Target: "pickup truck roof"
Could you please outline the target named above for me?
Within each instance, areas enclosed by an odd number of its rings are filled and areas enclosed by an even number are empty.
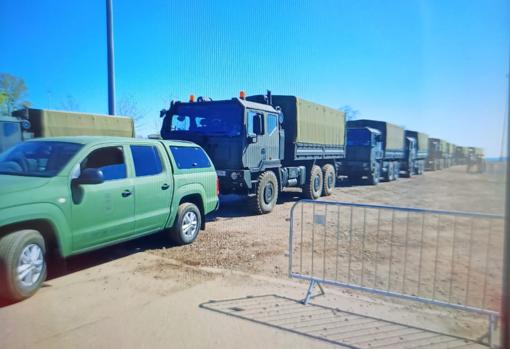
[[[61,137],[55,137],[41,138],[30,140],[28,141],[31,142],[41,140],[57,141],[77,143],[86,145],[87,144],[100,142],[105,143],[128,142],[133,144],[140,143],[163,143],[172,146],[179,146],[192,147],[197,146],[196,144],[191,142],[178,140],[165,140],[143,139],[124,137],[97,136],[96,136],[65,136]]]

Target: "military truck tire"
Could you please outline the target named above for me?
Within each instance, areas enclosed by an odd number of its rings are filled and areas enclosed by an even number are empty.
[[[30,297],[37,292],[46,278],[47,272],[47,266],[45,257],[46,251],[45,240],[37,230],[26,230],[14,231],[0,238],[0,297],[13,301],[20,301]]]
[[[178,207],[176,220],[173,226],[170,231],[170,237],[172,241],[178,245],[183,245],[192,243],[197,237],[201,227],[202,219],[201,213],[199,209],[195,204],[191,203],[183,203]]]
[[[376,185],[379,183],[380,179],[380,168],[379,164],[376,164],[374,168],[372,173],[367,177],[368,184],[372,185]]]
[[[323,184],[323,174],[321,169],[318,165],[313,165],[311,169],[310,174],[306,181],[305,186],[303,190],[303,194],[305,198],[314,200],[319,198],[321,196]]]
[[[336,181],[335,169],[334,168],[331,164],[327,164],[322,167],[323,176],[323,186],[322,195],[325,196],[330,196],[333,192],[335,187]]]
[[[259,175],[255,194],[251,199],[250,197],[252,209],[255,213],[260,214],[266,214],[272,211],[276,204],[278,197],[278,181],[274,172],[270,171],[266,171]]]
[[[400,176],[400,166],[398,162],[393,162],[393,180],[396,181]]]

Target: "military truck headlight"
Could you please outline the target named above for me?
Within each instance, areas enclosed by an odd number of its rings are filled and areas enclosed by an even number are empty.
[[[230,176],[233,181],[234,179],[234,181],[238,179],[239,178],[239,174],[236,172],[232,172]]]

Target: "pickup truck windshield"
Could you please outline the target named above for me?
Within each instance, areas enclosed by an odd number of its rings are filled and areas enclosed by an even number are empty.
[[[242,115],[242,110],[240,106],[233,104],[220,103],[216,104],[208,102],[209,103],[197,103],[189,105],[178,106],[171,120],[170,129],[171,132],[192,132],[210,135],[219,135],[232,137],[241,135]]]
[[[6,152],[0,155],[0,174],[24,176],[47,177],[52,177],[58,174],[74,155],[82,148],[81,144],[67,142],[49,141],[29,141],[31,142],[22,143],[12,148]]]
[[[368,131],[364,129],[348,129],[347,144],[349,146],[370,146],[371,144],[371,133]]]

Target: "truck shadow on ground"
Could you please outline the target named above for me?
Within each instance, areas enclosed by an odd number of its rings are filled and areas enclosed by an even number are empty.
[[[208,220],[214,221],[219,218],[232,218],[253,216],[258,215],[250,207],[249,199],[246,197],[238,195],[223,195],[220,200],[220,209],[217,211],[209,215]],[[301,192],[297,191],[286,191],[279,194],[277,205],[283,204],[287,202],[295,202],[300,200],[303,198]]]

